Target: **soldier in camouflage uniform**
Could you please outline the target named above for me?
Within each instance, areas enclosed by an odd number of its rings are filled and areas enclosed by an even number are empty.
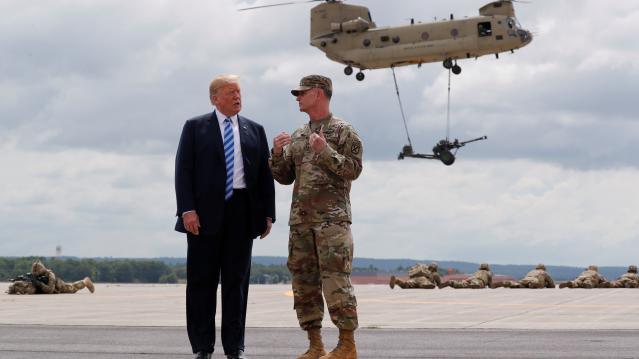
[[[89,277],[85,277],[83,280],[70,283],[65,282],[54,274],[54,272],[46,268],[39,260],[32,264],[32,273],[37,276],[44,276],[48,279],[44,281],[37,281],[36,284],[38,290],[45,294],[53,294],[74,293],[86,287],[93,294],[95,290],[93,283]]]
[[[490,270],[488,263],[482,263],[479,268],[479,270],[469,277],[461,281],[449,280],[443,283],[439,287],[440,289],[448,286],[452,287],[456,289],[468,288],[475,289],[482,289],[486,287],[491,287],[493,274]]]
[[[623,274],[619,279],[610,282],[610,287],[615,288],[635,288],[639,287],[639,275],[637,272],[637,266],[631,264],[628,269],[627,273]]]
[[[60,278],[56,277],[54,273],[43,265],[39,260],[32,264],[32,271],[23,276],[21,276],[11,284],[7,292],[9,294],[47,294],[74,293],[81,289],[87,287],[92,294],[95,290],[94,285],[89,277],[85,277],[82,281],[77,281],[70,284],[65,282]]]
[[[290,135],[284,132],[275,137],[270,163],[274,178],[281,184],[294,184],[289,224],[290,228],[288,267],[292,275],[294,305],[301,328],[306,331],[310,343],[308,351],[298,358],[305,359],[321,359],[357,358],[353,333],[358,326],[356,300],[350,278],[352,268],[353,244],[350,226],[352,220],[349,195],[352,181],[358,178],[362,170],[362,143],[354,128],[345,121],[333,116],[329,109],[332,87],[331,79],[318,75],[310,75],[301,79],[299,87],[291,91],[298,101],[300,111],[308,114],[311,120],[299,128]],[[322,342],[320,330],[324,312],[323,293],[332,321],[339,329],[339,341],[337,347],[327,355]]]
[[[426,289],[433,289],[441,284],[441,279],[438,271],[438,267],[437,263],[431,263],[430,265],[420,264],[416,264],[409,269],[409,280],[405,281],[399,279],[394,276],[391,276],[389,284],[392,290],[397,284],[400,288],[407,289],[415,288]]]
[[[493,284],[492,288],[504,287],[509,288],[529,288],[533,289],[550,288],[555,288],[555,284],[551,276],[546,272],[546,268],[544,264],[538,264],[535,269],[527,273],[523,279],[519,281],[505,281]]]
[[[598,272],[598,267],[595,265],[590,265],[587,269],[578,276],[575,280],[562,283],[559,286],[559,288],[584,288],[589,289],[594,288],[609,287],[610,284],[605,277]]]

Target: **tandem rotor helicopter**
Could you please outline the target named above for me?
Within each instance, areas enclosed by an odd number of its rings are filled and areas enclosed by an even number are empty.
[[[499,0],[486,4],[479,9],[479,16],[460,19],[456,19],[451,15],[449,20],[415,23],[413,19],[408,25],[378,27],[372,19],[368,8],[364,6],[345,4],[340,0],[307,0],[300,3],[324,2],[311,9],[310,44],[325,53],[330,60],[346,65],[344,73],[351,76],[354,67],[360,70],[356,75],[357,80],[362,81],[366,77],[361,70],[386,68],[435,62],[441,61],[445,69],[452,69],[454,74],[461,74],[461,67],[457,64],[457,60],[494,54],[498,57],[500,53],[524,47],[532,41],[532,32],[522,29],[515,16],[513,0]],[[294,4],[298,2],[289,2],[238,9],[243,10]]]
[[[447,127],[449,127],[450,103],[450,74],[459,75],[462,70],[456,61],[494,54],[498,59],[501,52],[513,51],[527,45],[533,40],[532,32],[522,28],[515,16],[513,2],[518,0],[499,0],[493,1],[479,8],[479,16],[457,19],[451,14],[449,19],[430,22],[415,22],[413,18],[408,25],[377,27],[367,6],[344,4],[343,0],[303,0],[237,9],[241,11],[262,8],[303,3],[322,2],[311,9],[310,44],[325,53],[330,60],[346,65],[343,74],[352,75],[355,68],[359,69],[355,76],[358,81],[363,81],[365,77],[363,70],[391,68],[402,117],[408,140],[408,145],[404,146],[398,157],[400,160],[406,157],[429,159],[437,159],[448,166],[454,164],[456,151],[468,143],[487,139],[486,135],[469,141],[449,140],[448,131],[445,139],[439,141],[432,149],[433,154],[420,154],[413,151],[404,113],[394,68],[400,66],[416,65],[420,68],[423,63],[440,62],[449,73],[448,86],[448,102]]]

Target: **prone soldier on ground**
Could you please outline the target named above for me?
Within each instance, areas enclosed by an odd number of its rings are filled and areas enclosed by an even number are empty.
[[[605,277],[598,272],[598,267],[595,265],[590,265],[576,279],[562,283],[559,286],[560,289],[565,288],[584,288],[588,289],[595,288],[606,288],[610,287],[610,284]]]
[[[458,289],[468,288],[475,289],[482,289],[487,287],[491,287],[493,274],[490,270],[488,263],[483,263],[479,266],[479,270],[474,273],[469,277],[465,279],[460,281],[454,280],[448,280],[442,283],[439,287],[441,289],[449,286]]]
[[[501,287],[510,288],[529,288],[533,289],[550,288],[555,288],[555,284],[551,276],[547,273],[546,268],[544,264],[538,264],[535,269],[527,273],[525,277],[519,281],[504,281],[492,284],[491,288],[497,288]]]
[[[390,288],[393,289],[396,285],[404,289],[418,288],[423,289],[433,289],[441,284],[441,279],[438,271],[438,267],[437,263],[432,263],[428,265],[422,264],[417,264],[411,267],[408,272],[410,280],[404,281],[397,278],[393,275],[390,279]]]
[[[32,272],[13,278],[12,283],[7,291],[8,294],[53,294],[74,293],[86,287],[93,294],[95,290],[94,285],[90,278],[86,277],[82,280],[71,283],[66,283],[60,278],[56,276],[54,272],[48,269],[38,260],[32,264]]]
[[[639,288],[639,275],[637,272],[637,265],[630,265],[628,268],[627,273],[625,273],[618,279],[610,282],[610,288]]]

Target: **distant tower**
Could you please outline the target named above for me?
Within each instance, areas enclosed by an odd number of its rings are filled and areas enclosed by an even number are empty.
[[[56,248],[56,257],[60,257],[62,254],[62,249],[61,245],[57,245]]]

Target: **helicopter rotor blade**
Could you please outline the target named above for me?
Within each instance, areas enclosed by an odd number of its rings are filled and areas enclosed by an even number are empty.
[[[272,7],[290,5],[315,2],[322,1],[327,1],[325,0],[308,0],[304,1],[295,1],[280,3],[265,5],[250,7],[237,9],[237,11],[241,11],[257,9],[262,8]]]

